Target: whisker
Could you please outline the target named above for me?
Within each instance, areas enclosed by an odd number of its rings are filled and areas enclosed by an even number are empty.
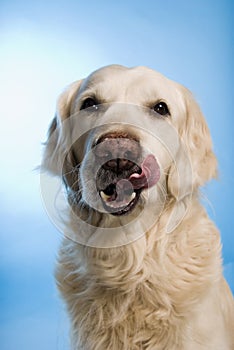
[[[77,172],[78,173],[79,172],[80,164],[72,167],[71,168],[69,171],[65,172],[63,172],[63,175],[66,176],[73,174]]]

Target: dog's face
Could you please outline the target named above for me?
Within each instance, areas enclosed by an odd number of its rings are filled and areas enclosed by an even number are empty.
[[[178,203],[192,193],[201,185],[215,175],[216,163],[207,126],[199,109],[188,90],[154,71],[143,67],[129,69],[121,66],[108,66],[93,73],[86,79],[74,83],[60,96],[56,115],[51,125],[44,160],[44,166],[58,175],[62,175],[70,196],[72,206],[98,212],[113,222],[120,219],[136,217],[147,204],[152,212],[158,207],[162,208],[162,202],[173,200]]]

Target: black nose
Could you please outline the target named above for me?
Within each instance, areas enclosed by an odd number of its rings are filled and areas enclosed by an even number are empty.
[[[101,166],[105,169],[112,170],[113,172],[117,172],[125,170],[129,170],[136,165],[139,158],[141,154],[141,149],[139,141],[131,136],[127,134],[111,133],[103,136],[98,140],[94,148],[94,152],[97,160]]]
[[[113,170],[111,171],[117,172],[125,170],[130,170],[135,164],[131,161],[127,159],[123,158],[115,158],[117,159],[112,159],[103,164],[103,168],[106,169]]]

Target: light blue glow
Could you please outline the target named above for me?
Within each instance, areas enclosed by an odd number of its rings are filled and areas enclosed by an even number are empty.
[[[1,285],[0,344],[2,350],[67,350],[67,321],[58,298],[53,278],[53,269],[60,237],[47,217],[43,209],[40,196],[39,177],[33,169],[41,162],[41,142],[45,140],[47,127],[53,115],[57,95],[64,86],[74,80],[84,77],[98,67],[113,63],[130,66],[145,65],[157,70],[190,88],[200,104],[209,124],[219,164],[220,179],[207,187],[205,193],[212,206],[208,206],[209,213],[221,231],[223,246],[223,253],[226,277],[234,291],[233,199],[234,195],[233,136],[233,83],[231,33],[233,4],[231,0],[213,0],[190,2],[186,0],[142,1],[66,1],[62,0],[37,2],[17,0],[5,0],[0,3],[1,20],[0,51],[1,82],[0,86],[1,112],[0,144],[1,150],[0,212],[1,232],[1,266],[0,273]]]

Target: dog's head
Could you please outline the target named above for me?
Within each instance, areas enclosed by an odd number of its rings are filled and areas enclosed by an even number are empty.
[[[69,196],[71,205],[80,211],[94,212],[106,217],[112,222],[124,217],[136,217],[148,203],[152,212],[163,203],[173,201],[177,203],[176,222],[185,214],[177,210],[182,202],[185,212],[189,197],[204,183],[216,175],[216,162],[207,125],[198,106],[188,90],[151,69],[140,67],[130,69],[116,65],[103,68],[93,73],[86,79],[71,84],[59,97],[56,114],[51,124],[43,162],[45,168],[55,174],[63,177]],[[98,226],[102,222],[99,215]]]

